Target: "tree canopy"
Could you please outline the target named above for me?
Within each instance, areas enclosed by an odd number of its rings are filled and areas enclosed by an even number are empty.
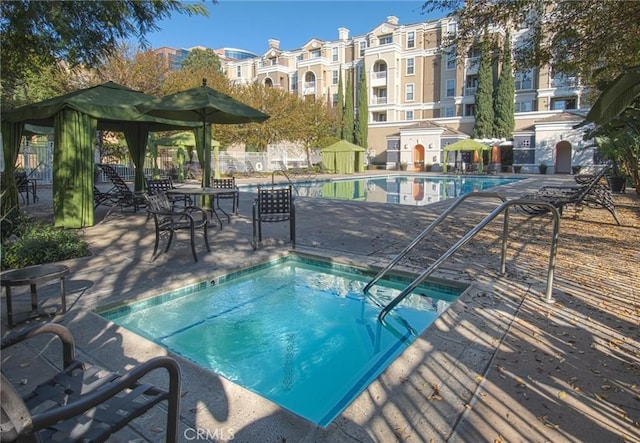
[[[640,63],[640,1],[595,0],[584,4],[571,0],[505,0],[483,1],[443,0],[429,0],[423,3],[423,12],[445,11],[458,17],[458,32],[451,44],[457,44],[462,55],[477,38],[477,30],[497,26],[507,30],[519,28],[523,24],[530,29],[515,49],[514,60],[518,69],[523,69],[551,65],[557,71],[572,75],[579,75],[587,86],[599,86],[601,82],[615,78],[623,69]]]
[[[38,73],[40,67],[53,66],[60,61],[71,67],[78,65],[89,67],[95,66],[116,49],[121,41],[136,37],[142,46],[148,45],[144,35],[159,29],[157,23],[175,13],[182,13],[190,15],[209,15],[203,4],[182,2],[177,0],[156,1],[146,0],[94,1],[41,1],[16,0],[0,2],[0,33],[2,65],[1,87],[3,101],[9,103],[24,80],[24,73],[32,72]]]

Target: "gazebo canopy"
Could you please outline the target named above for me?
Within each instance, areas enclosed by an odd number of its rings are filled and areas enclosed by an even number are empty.
[[[367,149],[349,142],[345,140],[342,140],[322,149],[321,154],[322,162],[325,167],[338,173],[345,173],[362,172],[364,169],[364,154]]]
[[[446,146],[442,149],[445,151],[473,151],[480,152],[486,150],[490,150],[493,148],[490,146],[472,139],[463,139]]]
[[[54,211],[54,225],[63,227],[78,228],[93,225],[94,148],[97,129],[123,132],[136,169],[135,190],[144,190],[144,178],[143,167],[148,135],[152,131],[192,128],[200,126],[195,122],[174,121],[143,114],[137,109],[136,105],[153,97],[112,82],[108,82],[97,86],[79,90],[33,104],[2,112],[3,149],[6,171],[2,178],[2,186],[9,194],[3,198],[2,214],[17,205],[18,198],[13,173],[24,125],[29,124],[54,128],[53,183]]]

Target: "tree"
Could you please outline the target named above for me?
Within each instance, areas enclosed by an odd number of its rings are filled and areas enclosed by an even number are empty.
[[[366,71],[363,63],[360,77],[357,112],[357,123],[355,133],[355,143],[360,146],[367,148],[368,146],[368,91],[366,80]]]
[[[442,0],[428,0],[423,5],[423,12],[443,11],[456,15],[458,20],[458,32],[454,39],[462,55],[474,41],[478,30],[488,26],[501,27],[506,31],[523,24],[531,30],[523,36],[515,52],[515,63],[519,70],[551,65],[555,71],[580,76],[583,83],[592,87],[614,78],[627,67],[640,64],[640,27],[637,22],[640,15],[640,2],[626,1],[593,0],[583,5],[572,0],[506,0],[484,1]]]
[[[343,115],[343,131],[342,138],[347,141],[353,143],[354,141],[354,91],[352,77],[352,71],[350,68],[347,73],[344,114]]]
[[[186,58],[182,62],[181,69],[192,70],[221,71],[221,63],[219,57],[213,50],[208,48],[204,49],[195,48],[195,49],[190,50]]]
[[[142,51],[140,48],[134,49],[123,43],[117,47],[114,52],[107,56],[103,64],[97,68],[96,83],[103,83],[107,81],[113,81],[127,87],[155,96],[161,96],[163,91],[163,78],[168,75],[169,71],[168,67],[153,51]]]
[[[340,139],[344,139],[344,95],[342,75],[342,70],[340,70],[339,75],[338,89],[337,104],[337,126],[336,136]]]
[[[144,35],[158,29],[157,22],[169,17],[173,12],[207,16],[208,12],[204,5],[173,0],[161,1],[36,1],[18,0],[0,2],[0,33],[2,65],[1,89],[3,101],[14,96],[16,88],[23,82],[25,72],[45,66],[53,66],[61,60],[71,67],[82,65],[89,67],[97,66],[104,58],[116,49],[120,41],[135,36],[143,46],[148,45]]]
[[[291,139],[300,141],[304,145],[307,157],[308,164],[311,165],[311,150],[315,147],[325,147],[338,140],[333,135],[333,119],[332,114],[325,104],[321,101],[312,96],[305,99],[298,99],[298,109],[295,113],[297,123],[295,126],[296,132],[291,134]]]
[[[486,31],[481,46],[480,64],[478,71],[478,84],[475,96],[475,124],[473,134],[474,138],[492,138],[494,134],[493,85],[493,68],[490,37]]]
[[[511,138],[515,127],[515,80],[513,74],[511,52],[510,35],[507,34],[504,45],[502,62],[498,85],[497,87],[494,106],[495,122],[495,136],[499,138]]]

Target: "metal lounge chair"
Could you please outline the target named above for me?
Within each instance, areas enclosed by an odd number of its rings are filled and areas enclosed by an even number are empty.
[[[195,248],[195,230],[202,228],[206,247],[208,252],[210,252],[210,248],[208,240],[208,219],[207,212],[202,208],[195,206],[188,206],[178,208],[172,204],[165,193],[159,193],[155,194],[145,194],[144,197],[147,202],[147,209],[149,214],[153,217],[155,226],[155,242],[153,254],[153,259],[155,259],[159,244],[161,234],[168,232],[169,237],[164,253],[169,250],[175,231],[186,230],[190,232],[190,242],[193,258],[196,263],[198,260]]]
[[[109,192],[116,203],[116,205],[122,208],[127,207],[132,207],[135,213],[139,210],[139,208],[146,205],[145,199],[141,194],[137,194],[132,191],[117,172],[113,166],[105,164],[98,164],[97,166],[101,169],[114,185],[112,189]]]
[[[75,356],[75,346],[72,334],[66,327],[55,323],[47,323],[7,337],[2,340],[2,350],[40,334],[54,334],[62,341],[62,370],[49,380],[39,385],[32,391],[21,396],[5,376],[1,376],[0,394],[2,414],[1,421],[1,441],[92,442],[104,442],[114,433],[161,402],[167,400],[168,406],[165,442],[176,442],[178,438],[178,429],[180,394],[180,369],[175,359],[165,356],[153,358],[122,375],[77,360]],[[143,382],[142,378],[156,369],[165,369],[169,376],[168,391]]]
[[[608,186],[600,183],[609,167],[604,167],[597,173],[590,177],[590,181],[586,182],[580,186],[569,186],[565,187],[551,186],[542,187],[533,194],[524,196],[525,199],[541,200],[550,203],[558,209],[561,214],[565,206],[574,206],[578,211],[584,206],[594,208],[600,208],[608,210],[612,215],[619,226],[620,224],[615,207],[611,191]],[[548,212],[545,208],[524,205],[519,206],[520,210],[529,215],[533,216],[542,214]]]
[[[276,188],[277,187],[262,188],[258,185],[257,196],[253,204],[253,249],[257,249],[258,243],[262,241],[262,223],[284,222],[288,221],[290,229],[290,239],[295,249],[295,208],[294,199],[291,186]]]

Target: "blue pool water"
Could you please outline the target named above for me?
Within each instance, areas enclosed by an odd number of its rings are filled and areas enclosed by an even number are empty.
[[[491,176],[441,176],[392,175],[381,177],[358,178],[339,180],[322,180],[294,183],[298,196],[335,199],[422,206],[475,191],[480,191],[522,180],[522,178]],[[254,186],[241,186],[240,191],[256,191]]]
[[[326,426],[396,358],[410,343],[436,319],[464,289],[458,286],[427,283],[419,288],[387,316],[385,327],[376,320],[382,307],[410,282],[405,279],[384,280],[365,296],[362,289],[372,277],[360,270],[295,256],[289,257],[221,277],[213,287],[204,283],[175,292],[100,313],[107,319],[153,341],[321,426]]]

